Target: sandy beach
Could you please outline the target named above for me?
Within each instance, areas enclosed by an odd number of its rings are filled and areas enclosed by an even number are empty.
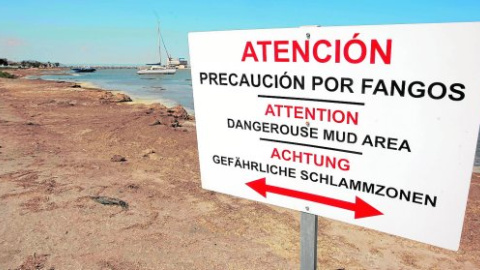
[[[181,107],[168,108],[160,104],[142,104],[138,102],[127,102],[127,96],[85,86],[77,87],[75,83],[23,79],[25,75],[39,74],[39,70],[12,71],[21,78],[15,79],[0,79],[0,230],[0,269],[113,269],[117,270],[148,269],[299,269],[299,213],[297,212],[207,191],[201,188],[194,118]],[[318,269],[480,269],[480,173],[473,173],[467,211],[460,250],[454,252],[319,217]]]

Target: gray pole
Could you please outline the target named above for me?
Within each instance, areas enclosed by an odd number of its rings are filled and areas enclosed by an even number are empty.
[[[300,270],[316,270],[317,260],[317,241],[318,221],[318,217],[315,215],[303,212],[301,212],[301,225],[300,223],[301,237],[300,241],[301,247],[301,265]]]

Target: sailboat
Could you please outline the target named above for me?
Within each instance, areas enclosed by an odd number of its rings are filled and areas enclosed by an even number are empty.
[[[175,68],[168,65],[162,65],[162,60],[161,45],[163,44],[168,59],[171,59],[171,56],[169,54],[160,32],[160,24],[157,18],[157,27],[158,41],[159,59],[159,63],[153,64],[146,64],[151,66],[149,67],[151,68],[144,69],[137,71],[137,74],[142,75],[147,75],[164,74],[168,75],[169,74],[175,74],[176,70]]]

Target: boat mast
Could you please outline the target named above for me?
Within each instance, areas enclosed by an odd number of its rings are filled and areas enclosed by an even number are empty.
[[[161,61],[161,49],[162,43],[165,50],[167,57],[166,67],[167,65],[168,67],[168,62],[169,62],[171,57],[170,54],[169,54],[166,46],[160,31],[160,23],[159,19],[158,14],[154,11],[155,16],[157,20],[157,25],[158,43],[159,51],[160,65],[162,64]]]
[[[171,56],[168,52],[167,48],[164,41],[163,37],[160,33],[161,40],[164,48],[166,52],[166,54],[168,58],[169,61],[171,57]]]
[[[158,40],[159,60],[159,64],[162,65],[161,48],[161,40],[160,27],[160,23],[157,17],[157,30]]]

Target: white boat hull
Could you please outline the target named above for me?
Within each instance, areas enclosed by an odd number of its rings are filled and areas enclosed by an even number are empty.
[[[137,71],[137,74],[142,75],[146,75],[163,74],[174,74],[176,73],[176,69],[148,69],[144,70],[141,70]]]

